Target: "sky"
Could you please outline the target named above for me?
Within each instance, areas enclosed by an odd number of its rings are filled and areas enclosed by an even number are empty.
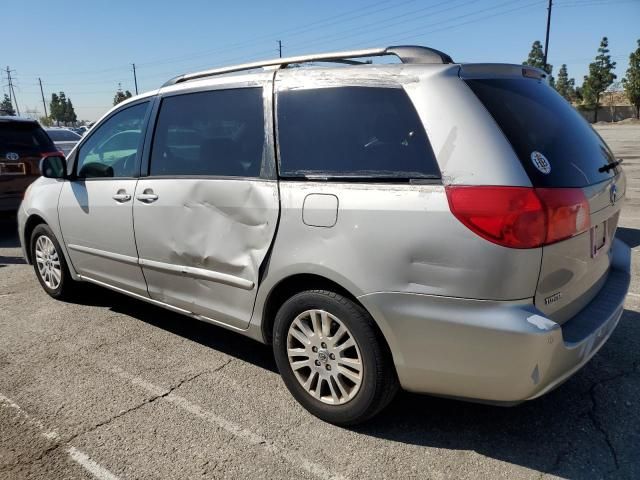
[[[20,112],[44,113],[38,81],[41,77],[48,109],[52,92],[63,91],[72,100],[79,120],[96,120],[111,107],[118,87],[135,93],[131,63],[136,64],[139,93],[154,89],[175,75],[218,66],[277,57],[280,39],[284,56],[318,52],[408,44],[426,45],[444,51],[460,62],[497,62],[520,63],[526,59],[534,40],[544,41],[548,0],[298,0],[294,1],[222,0],[111,0],[68,1],[64,0],[21,0],[8,2],[3,7],[2,46],[0,50],[0,67],[11,69]],[[548,60],[556,73],[562,63],[567,63],[569,74],[580,84],[596,54],[601,38],[607,36],[619,81],[628,67],[628,55],[635,49],[640,38],[640,0],[553,0]],[[1,93],[8,93],[6,71],[0,74]]]

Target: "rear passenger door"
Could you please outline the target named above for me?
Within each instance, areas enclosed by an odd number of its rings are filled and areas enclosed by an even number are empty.
[[[259,270],[271,244],[278,218],[279,202],[272,141],[270,116],[271,82],[265,81],[265,94],[261,86],[163,94],[159,108],[148,163],[137,186],[134,201],[134,219],[139,258],[152,298],[199,315],[208,320],[243,329],[248,327],[259,281]]]

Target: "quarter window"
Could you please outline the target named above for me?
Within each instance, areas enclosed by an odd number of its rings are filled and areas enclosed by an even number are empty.
[[[262,88],[245,88],[241,89],[218,90],[178,95],[165,98],[162,102],[155,131],[151,155],[150,175],[221,176],[259,177],[261,168],[265,141]]]
[[[115,114],[97,128],[80,148],[78,156],[77,175],[81,178],[112,177],[130,177],[135,175],[136,169],[136,159],[141,146],[143,125],[149,102],[145,102],[122,110]]]
[[[278,134],[280,154],[280,176],[285,177],[299,177],[318,176],[325,177],[409,179],[420,178],[440,178],[440,173],[424,129],[416,111],[404,90],[400,88],[357,87],[330,88],[291,90],[279,92],[277,100]]]

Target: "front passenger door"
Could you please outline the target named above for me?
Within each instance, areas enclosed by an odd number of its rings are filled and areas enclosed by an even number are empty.
[[[89,137],[80,146],[77,152],[72,180],[64,183],[59,203],[59,217],[64,240],[74,267],[79,274],[87,279],[148,297],[145,279],[139,266],[133,228],[133,196],[136,188],[142,146],[150,102],[145,101],[119,110],[92,130]]]

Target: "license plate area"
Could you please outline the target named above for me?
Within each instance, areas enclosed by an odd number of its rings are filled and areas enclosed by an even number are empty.
[[[603,222],[590,228],[591,248],[591,257],[594,258],[598,256],[603,250],[605,250],[609,243],[609,238],[607,225],[607,221]]]
[[[25,164],[21,162],[17,163],[8,163],[0,162],[0,175],[26,175],[26,168]]]

